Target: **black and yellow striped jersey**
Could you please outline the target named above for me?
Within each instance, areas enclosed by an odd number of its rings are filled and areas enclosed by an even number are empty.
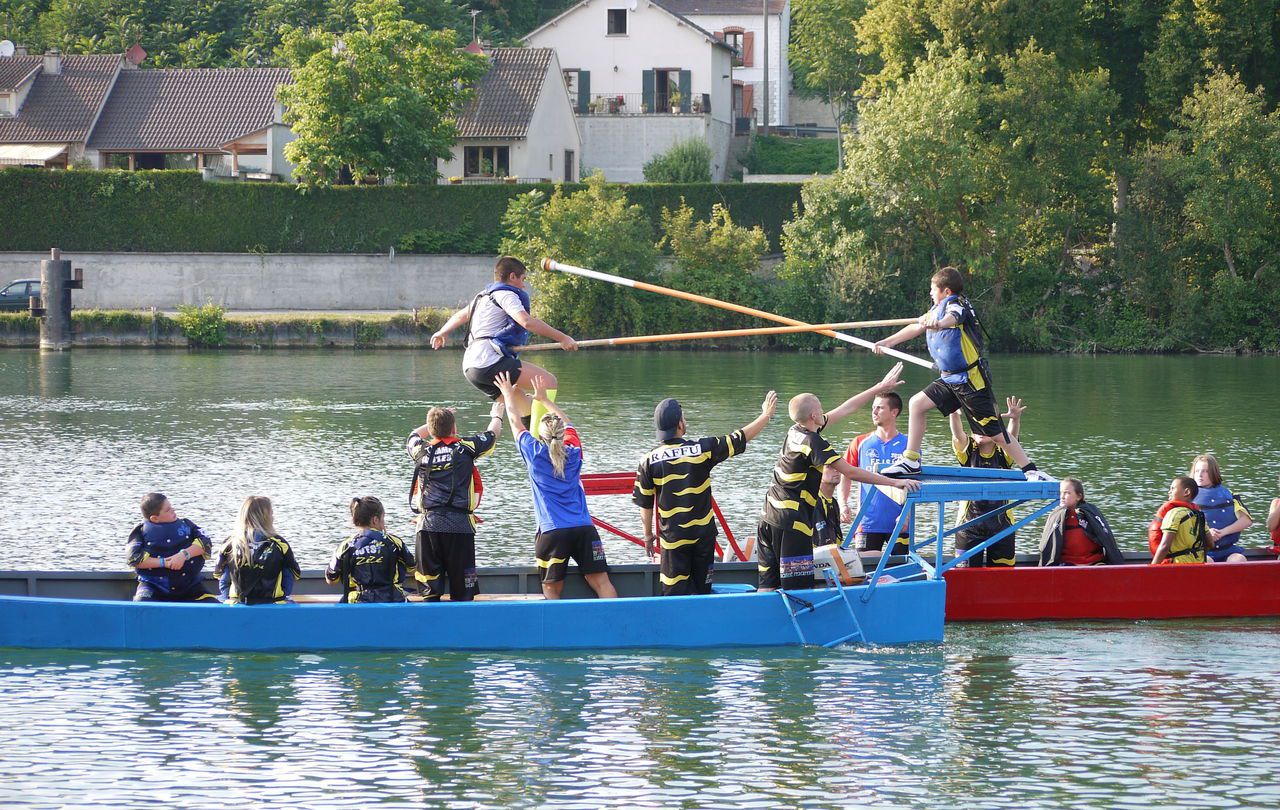
[[[711,502],[711,471],[715,465],[746,450],[747,441],[743,432],[739,430],[725,436],[701,438],[694,440],[684,438],[668,440],[645,456],[638,467],[633,492],[633,501],[642,508],[653,508],[656,500],[658,515],[658,535],[664,549],[677,548],[718,533]]]
[[[761,522],[788,531],[795,531],[812,538],[818,511],[817,507],[823,468],[841,457],[819,432],[810,431],[793,424],[788,431],[773,471],[773,480],[766,496]]]

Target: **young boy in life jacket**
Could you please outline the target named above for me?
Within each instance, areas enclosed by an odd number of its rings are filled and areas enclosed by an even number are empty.
[[[960,411],[966,416],[975,434],[991,437],[1031,481],[1053,481],[1031,462],[1016,437],[1009,435],[998,411],[987,361],[983,353],[982,331],[974,308],[963,295],[964,279],[956,267],[944,267],[932,276],[930,290],[933,307],[914,323],[875,343],[876,353],[912,338],[925,334],[929,353],[940,372],[940,378],[910,399],[908,441],[902,461],[881,470],[881,474],[891,477],[911,476],[920,474],[921,449],[929,411],[936,409],[945,415]]]
[[[557,342],[566,351],[576,350],[577,344],[573,338],[532,315],[530,298],[526,288],[527,268],[520,260],[510,256],[501,256],[495,265],[494,282],[478,293],[469,305],[455,312],[431,338],[432,349],[441,349],[449,333],[463,324],[469,324],[463,359],[464,377],[492,401],[501,401],[502,395],[494,381],[498,374],[505,373],[514,381],[518,398],[514,408],[529,428],[541,415],[531,399],[533,377],[542,376],[546,382],[549,399],[554,400],[558,382],[553,374],[519,357],[514,348],[528,343],[531,332]]]
[[[206,557],[212,548],[212,543],[206,534],[192,521],[178,517],[170,501],[163,493],[154,492],[142,497],[141,508],[144,520],[132,530],[126,546],[127,563],[137,571],[138,583],[133,601],[170,602],[218,601],[214,595],[204,589],[201,574]]]
[[[1152,554],[1151,564],[1174,563],[1205,563],[1208,544],[1208,536],[1204,515],[1194,503],[1199,487],[1191,477],[1181,476],[1174,479],[1169,488],[1167,502],[1160,507],[1148,530],[1148,539]]]

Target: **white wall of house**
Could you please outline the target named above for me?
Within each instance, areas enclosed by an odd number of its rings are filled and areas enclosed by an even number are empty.
[[[524,40],[529,46],[555,48],[563,69],[589,70],[591,95],[625,96],[638,100],[643,92],[643,71],[657,69],[690,70],[690,90],[693,96],[711,95],[711,118],[730,122],[730,55],[727,50],[714,44],[702,33],[647,0],[587,0],[531,34]],[[627,34],[607,34],[609,9],[627,10]]]
[[[768,19],[769,34],[768,40],[770,124],[791,124],[789,100],[792,77],[789,64],[790,3],[788,3],[781,15],[770,15]],[[761,14],[747,15],[689,15],[690,19],[702,27],[714,32],[737,28],[753,34],[751,66],[734,66],[732,79],[753,87],[753,107],[758,111],[763,111],[764,52],[764,27]],[[764,121],[758,113],[757,120]],[[749,117],[750,113],[743,112],[744,116]]]
[[[296,139],[296,134],[288,127],[278,121],[267,130],[267,155],[268,161],[262,170],[278,176],[285,182],[292,182],[294,173],[296,167],[285,157],[284,150],[285,145]],[[242,166],[245,158],[251,156],[245,156],[240,159]]]
[[[706,116],[665,114],[632,116],[598,115],[578,116],[578,124],[582,131],[583,153],[582,164],[592,170],[602,170],[607,180],[615,182],[643,182],[643,165],[679,141],[695,138],[706,140],[712,151],[712,181],[725,182],[732,129],[731,124]]]

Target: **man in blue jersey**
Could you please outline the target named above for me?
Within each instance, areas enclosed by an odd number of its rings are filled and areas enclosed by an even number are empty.
[[[843,459],[851,466],[872,472],[878,471],[879,466],[900,463],[907,446],[907,436],[899,432],[897,424],[902,408],[902,398],[895,392],[886,392],[875,397],[871,409],[874,431],[859,436],[850,442]],[[857,512],[862,509],[862,516],[857,528],[855,540],[857,548],[862,551],[880,551],[888,545],[902,510],[902,506],[871,484],[863,483],[859,485],[857,506],[851,509],[850,500],[853,479],[843,476],[840,485],[840,501],[844,523],[851,523]],[[904,525],[896,542],[892,543],[891,554],[907,554],[906,540],[909,534],[909,525]]]

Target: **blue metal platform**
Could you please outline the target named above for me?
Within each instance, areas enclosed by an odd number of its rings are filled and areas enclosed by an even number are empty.
[[[867,587],[860,597],[865,601],[870,599],[885,574],[897,581],[941,579],[946,572],[1046,514],[1058,505],[1060,485],[1057,481],[1028,481],[1020,470],[981,469],[955,466],[922,466],[920,476],[912,476],[922,484],[918,491],[906,493],[893,488],[891,496],[904,506],[890,537],[898,537],[909,521],[910,530],[908,561],[890,565],[891,554],[882,553],[875,571],[869,575]],[[1048,501],[994,536],[944,562],[944,542],[947,538],[996,514],[1030,502],[1042,500]],[[960,501],[1006,501],[998,508],[951,528],[947,527],[947,503]],[[923,504],[937,504],[938,512],[935,530],[924,532],[916,515],[916,508]],[[866,506],[861,503],[841,547],[850,547]],[[924,559],[919,552],[931,548],[933,563]]]

